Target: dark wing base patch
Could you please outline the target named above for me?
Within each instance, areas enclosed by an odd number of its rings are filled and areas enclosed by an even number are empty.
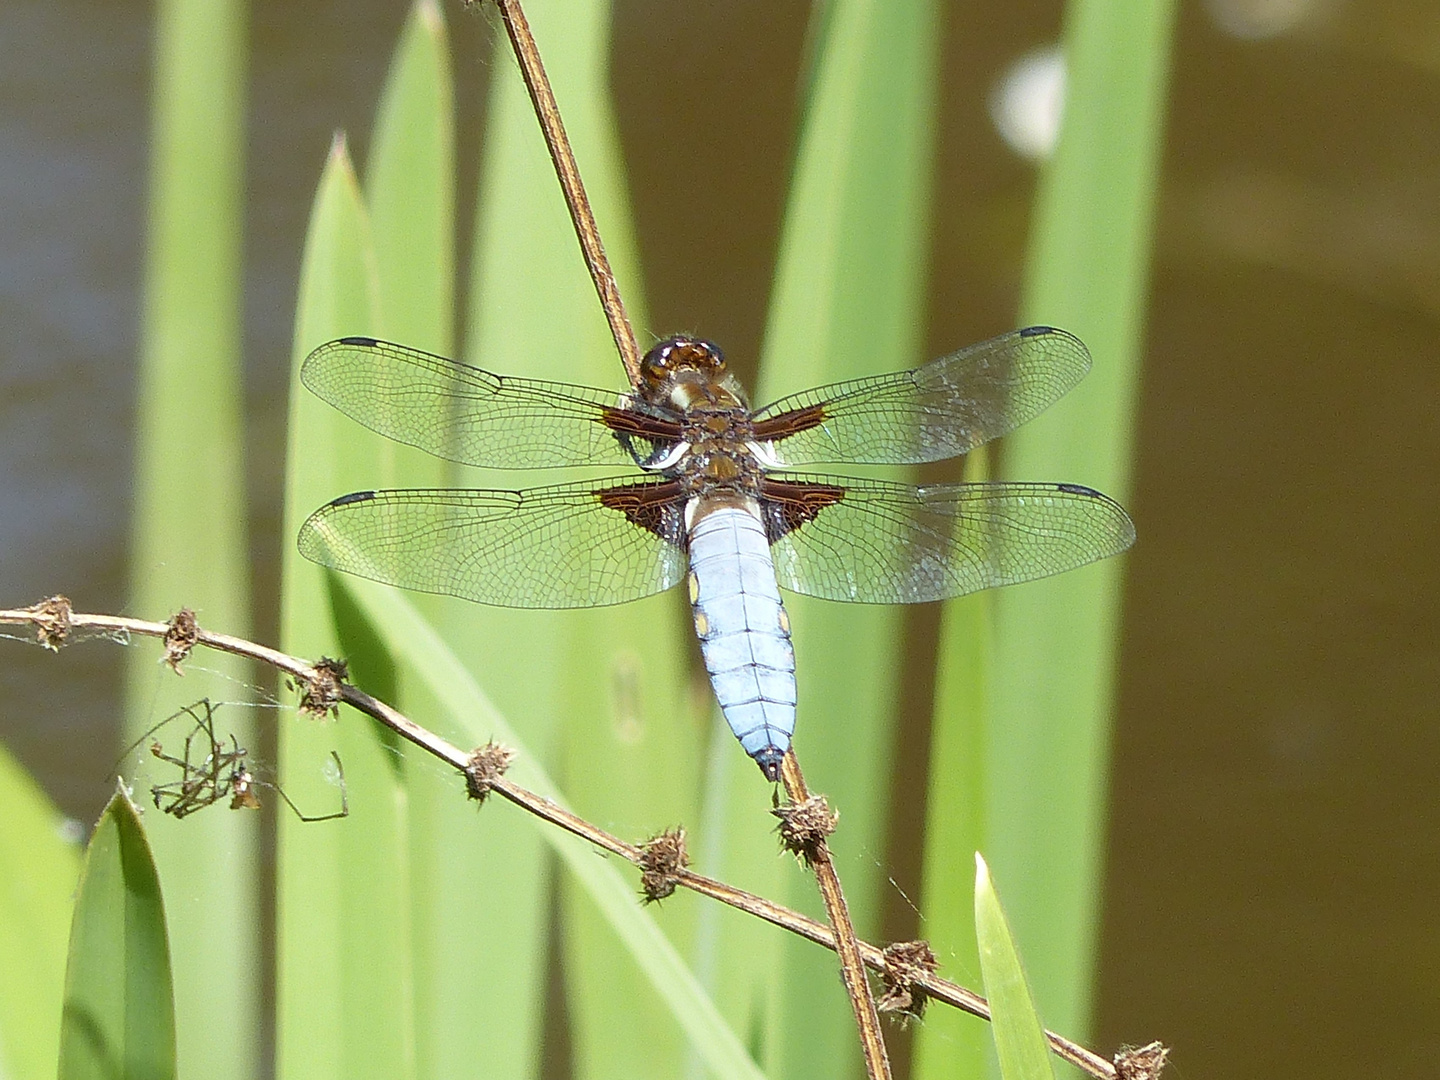
[[[839,485],[822,483],[795,483],[766,477],[761,484],[761,506],[768,539],[773,544],[796,529],[814,520],[821,511],[845,498],[845,488]]]

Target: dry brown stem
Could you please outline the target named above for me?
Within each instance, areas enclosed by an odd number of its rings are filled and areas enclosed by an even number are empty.
[[[333,678],[339,666],[334,660],[312,664],[257,643],[194,626],[193,644],[257,660],[289,675],[303,697],[323,688],[320,699],[332,697],[361,711],[462,773],[472,798],[494,793],[528,812],[644,869],[649,856],[645,847],[621,840],[550,800],[511,781],[502,774],[516,753],[493,743],[473,751],[462,750],[362,690]],[[66,598],[56,597],[30,608],[0,609],[0,624],[24,625],[36,630],[39,642],[51,648],[89,633],[104,635],[124,634],[165,639],[171,624],[109,615],[73,613]],[[839,952],[833,928],[767,899],[689,870],[681,861],[665,870],[675,884],[733,907],[833,951]],[[1053,1053],[1099,1080],[1125,1080],[1125,1076],[1154,1078],[1142,1068],[1164,1062],[1164,1048],[1154,1044],[1117,1056],[1130,1071],[1122,1075],[1110,1060],[1062,1036],[1046,1032]],[[951,1006],[988,1021],[991,1013],[984,998],[916,964],[905,973],[910,992]],[[855,939],[855,949],[863,965],[885,978],[895,976],[894,960],[880,947]],[[809,798],[797,769],[797,791]],[[62,612],[63,632],[55,632]]]
[[[834,935],[833,947],[839,956],[843,981],[854,1012],[869,1080],[889,1080],[891,1072],[876,1005],[865,970],[865,964],[836,869],[825,838],[835,830],[836,818],[820,796],[812,796],[807,787],[793,747],[782,760],[781,777],[791,806],[776,810],[781,819],[781,834],[788,848],[798,854],[814,872]]]
[[[540,124],[581,248],[623,364],[632,387],[640,384],[640,353],[615,277],[611,269],[557,105],[536,44],[518,0],[494,0],[504,23]]]

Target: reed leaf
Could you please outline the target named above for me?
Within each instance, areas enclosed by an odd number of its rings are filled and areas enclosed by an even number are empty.
[[[623,946],[672,1020],[684,1031],[704,1066],[716,1077],[757,1079],[762,1076],[654,918],[655,907],[642,908],[634,883],[623,878],[613,863],[596,857],[596,851],[580,839],[530,815],[514,812],[561,860]],[[494,740],[519,752],[506,775],[528,789],[566,807],[568,802],[533,753],[525,747],[521,736],[487,698],[465,666],[413,605],[395,589],[358,579],[348,579],[346,586],[395,656],[426,681],[429,689],[449,714],[450,722],[475,744]],[[490,818],[512,815],[512,808],[486,805],[483,818],[487,827]],[[632,1056],[640,1060],[648,1050],[644,1044],[630,1048]],[[457,797],[463,780],[457,775],[452,779]]]
[[[986,995],[992,1010],[991,1026],[1002,1080],[1054,1080],[1043,1026],[1036,1013],[1018,951],[984,859],[977,852],[974,897],[975,932]]]
[[[564,361],[588,349],[604,349],[603,328],[593,324],[598,315],[530,104],[504,32],[496,32],[472,245],[471,286],[465,308],[465,358],[472,364],[506,374],[567,378]],[[480,981],[494,996],[475,1032],[486,1042],[497,1075],[527,1077],[537,1075],[546,1009],[545,984],[553,895],[553,860],[537,832],[510,815],[494,814],[470,832],[469,842],[486,872],[455,883],[470,898],[475,946],[484,953]],[[442,598],[433,615],[444,640],[515,725],[517,735],[543,763],[555,765],[560,731],[564,615],[493,608]],[[450,482],[465,487],[519,487],[548,481],[544,477],[456,468]]]
[[[241,345],[241,253],[245,127],[246,5],[238,0],[164,0],[157,12],[148,223],[137,406],[130,610],[160,620],[185,606],[197,610],[206,623],[245,636],[250,625]],[[256,815],[210,814],[181,822],[156,814],[150,824],[151,842],[172,904],[171,929],[182,1070],[223,1080],[245,1080],[258,1074],[260,947]],[[148,649],[127,656],[126,743],[164,716],[208,693],[218,700],[245,698],[251,669],[232,657],[214,657],[184,682],[173,677]],[[237,710],[226,719],[243,745],[255,734],[245,710]]]
[[[402,759],[392,736],[370,723],[334,724],[299,716],[281,727],[281,762],[286,789],[301,806],[332,806],[337,793],[323,771],[332,748],[342,757],[352,813],[345,821],[309,825],[282,815],[277,852],[277,1075],[289,1080],[329,1076],[402,1078],[414,1074],[415,1060],[409,883],[409,835]],[[376,331],[377,283],[368,219],[343,139],[336,141],[322,175],[308,230],[302,267],[292,371],[284,535],[294,537],[307,513],[340,493],[377,485],[394,466],[386,443],[305,391],[298,378],[299,364],[313,347],[336,336]],[[300,656],[347,656],[356,681],[382,696],[394,697],[394,668],[374,634],[325,572],[302,559],[291,541],[285,549],[281,623],[282,647]]]
[[[1064,45],[1067,68],[1065,116],[1056,153],[1042,174],[1034,216],[1022,321],[1064,326],[1086,341],[1094,358],[1093,372],[1068,398],[1005,440],[1000,470],[1006,478],[1071,481],[1093,486],[1123,501],[1130,490],[1134,414],[1174,9],[1172,0],[1074,0],[1067,12]],[[1082,1039],[1089,1030],[1104,849],[1105,793],[1124,562],[1115,559],[1059,577],[1002,591],[995,598],[995,645],[987,765],[990,781],[987,854],[1006,884],[1010,919],[1028,954],[1034,997],[1052,1027]]]
[[[993,660],[993,593],[981,592],[949,602],[943,612],[937,664],[931,734],[922,869],[921,909],[925,919],[923,932],[950,977],[964,981],[980,969],[974,930],[973,878],[961,853],[977,850],[985,840],[989,794],[986,717]],[[916,1080],[963,1080],[982,1075],[987,1066],[990,1036],[983,1022],[958,1010],[931,1009],[916,1036],[913,1067]],[[984,447],[967,457],[964,480],[983,481],[988,471],[988,455]]]
[[[898,5],[871,0],[839,0],[817,7],[816,59],[808,87],[764,343],[758,401],[828,381],[918,364],[924,325],[924,276],[933,143],[939,26],[937,8],[928,0]],[[882,876],[876,861],[884,843],[899,653],[900,612],[894,608],[862,607],[786,597],[794,629],[799,690],[796,749],[814,790],[824,792],[843,815],[833,845],[859,932],[876,932]],[[852,1014],[835,973],[835,958],[794,941],[769,948],[784,950],[785,980],[777,987],[761,964],[723,977],[742,1002],[767,1002],[764,1015],[778,1024],[763,1037],[772,1071],[789,1076],[835,1076],[858,1067]],[[742,881],[763,877],[764,842],[752,825],[745,848],[729,861]],[[813,883],[792,872],[787,883],[791,901],[818,912]],[[731,965],[753,962],[754,949],[722,948]],[[744,783],[752,823],[761,784]]]
[[[1070,574],[948,604],[939,656],[930,772],[923,903],[935,948],[959,977],[974,967],[976,943],[963,919],[969,885],[954,869],[956,852],[984,848],[1005,878],[1013,923],[1028,944],[1034,993],[1054,1027],[1080,1038],[1088,1027],[1103,851],[1105,780],[1122,563],[1114,560]],[[1021,322],[1065,326],[1088,343],[1095,361],[1091,375],[1067,399],[1004,440],[1001,474],[1007,478],[1085,482],[1123,500],[1128,490],[1131,428],[1173,6],[1167,1],[1074,0],[1066,13],[1066,113],[1058,150],[1042,175],[1033,225]],[[966,1016],[936,1016],[917,1033],[916,1076],[921,1080],[974,1076],[985,1056],[983,1030]]]
[[[454,223],[455,209],[454,93],[443,14],[435,0],[418,0],[406,21],[382,92],[366,172],[366,197],[375,251],[378,297],[377,324],[383,337],[441,354],[452,354],[455,287]],[[409,854],[408,874],[414,995],[416,1072],[427,1077],[468,1075],[473,1066],[471,1038],[487,1045],[505,1035],[496,1023],[506,1001],[503,981],[476,977],[485,967],[487,935],[476,919],[474,886],[488,871],[487,855],[473,844],[474,816],[454,795],[452,783],[411,747],[401,746]],[[384,483],[406,487],[442,487],[447,471],[443,462],[416,449],[391,442],[384,448],[391,460]],[[400,665],[397,671],[397,702],[408,714],[426,725],[438,725],[442,713],[419,679]],[[433,597],[419,597],[418,602],[430,611],[438,606]],[[471,1037],[457,1041],[455,1031],[466,1031]]]
[[[154,857],[136,809],[121,786],[108,804],[93,833],[81,869],[71,929],[60,1037],[59,1080],[112,1080],[116,1077],[172,1080],[177,1075],[175,1014],[164,904]]]
[[[64,984],[65,959],[80,860],[76,847],[62,836],[63,818],[39,786],[5,747],[0,745],[0,820],[6,824],[0,831],[0,1075],[13,1080],[48,1080],[55,1075]]]
[[[563,774],[567,794],[582,813],[634,838],[695,817],[701,725],[691,718],[687,694],[685,628],[679,598],[667,595],[611,609],[589,612],[454,611],[445,623],[447,639],[469,658],[479,680],[498,695],[500,707],[523,723],[521,734]],[[505,38],[498,38],[477,224],[468,357],[490,370],[603,386],[624,386],[624,376],[588,275],[527,94]],[[579,1075],[674,1076],[680,1065],[686,1038],[636,958],[586,891],[575,887],[573,868],[562,881],[564,963],[574,1058]],[[602,0],[535,1],[525,9],[547,67],[606,246],[637,326],[645,326],[633,238],[609,98],[607,68],[611,4]],[[526,1002],[538,987],[543,908],[534,903],[541,863],[532,838],[505,835],[509,880],[496,882],[530,907],[511,914],[517,937],[506,955],[517,961]],[[677,944],[686,942],[692,902],[678,897],[655,915]],[[519,488],[555,478],[467,472],[463,481],[470,486]]]

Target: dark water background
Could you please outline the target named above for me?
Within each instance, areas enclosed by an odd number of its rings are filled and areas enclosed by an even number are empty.
[[[1159,1037],[1176,1046],[1176,1077],[1429,1077],[1440,1054],[1440,780],[1440,497],[1440,6],[1429,0],[1217,0],[1186,3],[1180,9],[1144,369],[1134,513],[1142,538],[1129,561],[1099,995],[1099,1044]],[[63,590],[84,610],[125,610],[132,411],[144,203],[150,7],[128,1],[6,0],[0,6],[0,601],[9,606]],[[613,72],[656,330],[700,330],[745,364],[758,348],[795,117],[794,94],[808,5],[797,0],[618,0]],[[361,161],[378,91],[405,8],[389,0],[339,4],[271,0],[253,5],[245,345],[259,637],[274,640],[281,462],[291,307],[308,202],[333,129],[347,128]],[[996,136],[986,99],[1011,61],[1058,35],[1058,2],[949,3],[931,298],[930,352],[938,354],[1013,325],[1035,172]],[[92,820],[106,796],[120,701],[122,652],[97,644],[52,656],[11,644],[0,664],[0,735],[75,818]],[[470,192],[490,26],[449,6]],[[1275,17],[1287,31],[1249,41],[1232,31]],[[914,895],[915,859],[899,851],[895,879]],[[910,622],[920,654],[934,613],[917,612]],[[895,902],[891,932],[906,935],[908,908]]]

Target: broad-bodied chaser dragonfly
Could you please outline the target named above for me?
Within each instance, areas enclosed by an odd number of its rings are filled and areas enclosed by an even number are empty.
[[[1056,574],[1126,550],[1134,540],[1133,524],[1121,506],[1097,491],[1073,484],[1020,482],[909,484],[789,471],[820,463],[915,464],[961,455],[1035,417],[1079,382],[1090,366],[1088,351],[1074,335],[1049,327],[1033,327],[995,338],[911,370],[842,382],[795,394],[753,412],[715,344],[683,335],[662,341],[645,354],[640,387],[621,393],[546,381],[503,377],[411,348],[362,337],[343,338],[317,348],[304,362],[301,379],[318,396],[380,434],[459,463],[501,469],[610,465],[638,466],[643,474],[518,490],[370,490],[342,496],[313,513],[300,531],[299,550],[317,563],[397,586],[507,607],[566,608],[619,604],[666,590],[685,580],[706,667],[726,719],[745,750],[773,782],[794,732],[796,685],[789,622],[778,587],[828,600],[888,604],[927,602]]]

